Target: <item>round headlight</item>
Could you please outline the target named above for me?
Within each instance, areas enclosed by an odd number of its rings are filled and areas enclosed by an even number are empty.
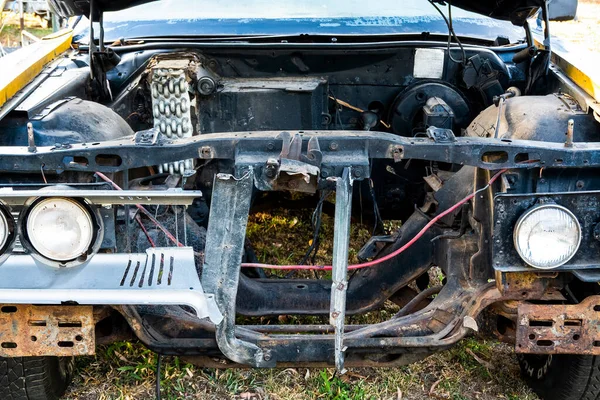
[[[32,247],[42,256],[55,261],[68,261],[76,259],[86,254],[91,245],[95,235],[95,228],[91,214],[85,207],[73,199],[63,198],[47,198],[36,203],[32,206],[27,214],[26,227],[27,237]]]
[[[525,212],[518,220],[514,230],[514,245],[521,258],[532,267],[543,269],[549,269],[558,267],[566,263],[574,256],[578,249],[581,241],[581,226],[573,213],[564,207],[552,203],[535,207]]]

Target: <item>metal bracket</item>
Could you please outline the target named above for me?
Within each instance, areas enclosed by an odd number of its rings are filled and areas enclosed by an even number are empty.
[[[275,360],[271,361],[270,355],[254,344],[236,338],[235,333],[236,302],[247,223],[253,189],[254,172],[250,167],[240,179],[228,174],[217,174],[215,178],[208,224],[205,258],[202,275],[202,283],[207,293],[214,294],[217,305],[224,317],[223,321],[216,326],[216,338],[218,347],[226,357],[235,362],[256,367],[275,367]]]
[[[331,303],[330,308],[330,323],[335,329],[335,363],[337,371],[341,374],[345,373],[344,364],[344,356],[345,348],[343,343],[345,312],[346,314],[346,298],[348,283],[347,277],[348,259],[352,197],[352,181],[350,168],[345,168],[341,178],[336,178],[336,197],[334,231],[332,275]]]
[[[156,145],[159,141],[160,131],[157,127],[150,129],[136,132],[134,136],[134,143],[137,145],[152,146]]]
[[[316,192],[320,173],[320,168],[323,156],[319,144],[317,137],[311,137],[308,141],[306,155],[302,154],[302,136],[297,133],[292,136],[289,132],[282,132],[278,137],[282,142],[282,149],[278,159],[269,158],[263,168],[262,176],[257,175],[257,187],[261,190],[286,190],[310,193]]]
[[[70,198],[82,198],[92,204],[125,205],[133,205],[137,204],[150,205],[161,205],[165,204],[174,205],[191,205],[196,198],[202,197],[201,191],[185,191],[179,188],[174,188],[163,190],[127,190],[123,191],[107,190],[77,190],[67,189],[63,190],[50,187],[43,190],[15,190],[11,187],[0,188],[0,198],[5,204],[18,206],[22,205],[30,199],[35,198],[65,197]]]
[[[598,309],[600,309],[600,296],[589,296],[580,303],[571,305],[561,304],[534,304],[523,302],[519,304],[516,335],[516,353],[542,354],[573,354],[600,355],[600,326],[598,322]]]
[[[93,306],[56,306],[10,305],[2,304],[0,308],[0,357],[56,356],[70,356],[93,355],[95,351],[95,340]]]
[[[449,143],[456,142],[456,138],[452,130],[449,129],[439,128],[433,126],[428,128],[426,132],[427,136],[431,139],[436,143]]]

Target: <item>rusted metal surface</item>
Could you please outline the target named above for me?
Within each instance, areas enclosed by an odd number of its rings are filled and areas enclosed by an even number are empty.
[[[546,354],[577,354],[600,355],[600,296],[590,296],[580,303],[575,305],[554,305],[521,303],[518,308],[518,317],[516,339],[516,352],[521,353]]]
[[[5,357],[38,356],[62,356],[93,355],[95,351],[95,343],[93,307],[89,306],[38,306],[17,304],[17,305],[0,305],[0,356]]]
[[[539,298],[547,291],[549,279],[556,276],[556,273],[520,272],[513,272],[503,273],[496,270],[496,281],[497,287],[501,293],[507,297],[528,299]]]

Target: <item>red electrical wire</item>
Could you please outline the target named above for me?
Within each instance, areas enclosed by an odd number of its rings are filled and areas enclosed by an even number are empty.
[[[170,240],[179,247],[183,247],[185,246],[181,243],[148,211],[147,212],[146,208],[139,204],[135,204],[135,206],[159,228],[167,237]],[[95,174],[105,181],[109,183],[117,190],[121,191],[124,190],[113,181],[105,175],[99,172],[95,172]]]
[[[410,247],[420,238],[438,221],[475,197],[477,193],[486,189],[495,182],[495,180],[508,170],[504,169],[493,176],[488,182],[486,186],[469,195],[454,205],[430,220],[411,240],[395,251],[375,260],[359,264],[349,265],[348,270],[360,269],[374,266],[393,258],[399,255]],[[331,270],[332,266],[289,265],[275,265],[256,263],[242,263],[241,266],[247,268],[257,268],[283,270]]]
[[[152,248],[156,247],[156,246],[149,233],[143,224],[143,223],[138,213],[135,218],[140,227],[145,235],[150,244]]]

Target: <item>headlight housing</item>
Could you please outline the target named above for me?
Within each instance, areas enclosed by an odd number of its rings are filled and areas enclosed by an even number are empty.
[[[554,204],[543,204],[527,210],[518,220],[514,229],[514,245],[520,257],[530,266],[541,269],[550,269],[558,267],[568,262],[577,253],[581,240],[581,226],[574,214],[565,207]]]
[[[96,252],[102,239],[102,230],[100,225],[100,220],[90,208],[84,203],[70,198],[55,197],[38,199],[29,206],[23,219],[23,227],[24,237],[33,254],[57,263],[61,266],[72,266],[80,264],[88,259],[88,256]]]

